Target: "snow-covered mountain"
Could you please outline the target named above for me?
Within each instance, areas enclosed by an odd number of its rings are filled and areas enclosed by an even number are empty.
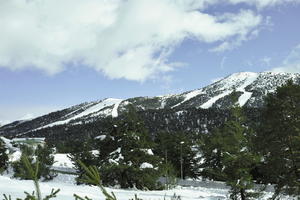
[[[270,92],[274,92],[278,86],[284,84],[287,80],[291,79],[296,83],[300,84],[300,74],[294,73],[282,73],[264,72],[260,73],[246,72],[241,72],[230,75],[219,81],[205,87],[180,94],[169,95],[153,97],[137,97],[123,100],[110,98],[77,105],[30,120],[26,121],[17,121],[6,125],[0,128],[0,135],[10,136],[8,135],[21,136],[30,133],[47,129],[54,127],[65,126],[71,126],[92,123],[108,117],[116,117],[126,110],[126,105],[131,104],[139,111],[144,112],[156,110],[163,112],[165,111],[182,114],[187,109],[228,109],[234,102],[232,97],[233,93],[237,99],[239,105],[251,108],[259,108],[263,106],[265,95]]]

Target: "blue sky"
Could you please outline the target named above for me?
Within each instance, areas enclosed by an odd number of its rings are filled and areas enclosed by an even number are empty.
[[[206,86],[216,80],[235,72],[246,71],[258,72],[271,71],[300,72],[300,0],[294,0],[108,0],[30,0],[0,1],[0,91],[0,123],[37,116],[51,111],[80,103],[109,97],[122,99],[137,96],[151,96],[181,92]]]

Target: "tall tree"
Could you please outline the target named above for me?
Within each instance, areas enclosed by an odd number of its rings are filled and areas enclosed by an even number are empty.
[[[245,125],[245,118],[240,107],[234,106],[231,111],[231,117],[219,128],[218,128],[204,136],[200,146],[202,153],[203,163],[201,167],[203,170],[201,174],[205,177],[214,179],[215,180],[220,180],[225,181],[227,185],[231,187],[230,194],[231,199],[240,199],[244,200],[258,195],[258,193],[250,192],[254,185],[254,181],[251,172],[259,161],[260,157],[253,151],[252,138],[253,133],[249,127]]]
[[[6,147],[4,142],[0,139],[0,173],[7,168],[8,162],[7,148]]]
[[[71,152],[68,157],[70,158],[78,175],[76,178],[76,180],[77,184],[81,184],[83,183],[82,181],[85,170],[84,169],[80,163],[81,162],[88,166],[97,165],[96,160],[96,154],[95,156],[91,150],[92,146],[92,145],[89,140],[85,142],[80,143],[82,144],[78,144],[77,149],[80,149],[80,152],[79,150],[75,152]]]
[[[146,128],[133,107],[129,105],[127,112],[118,120],[111,124],[112,127],[111,132],[106,135],[101,136],[98,140],[98,148],[99,152],[98,163],[104,184],[110,185],[119,184],[122,188],[135,187],[142,189],[156,189],[158,187],[157,181],[161,173],[160,165],[162,160],[157,156],[153,154],[152,150],[154,144],[149,135]]]
[[[266,99],[266,105],[263,112],[261,125],[257,140],[258,148],[264,156],[264,167],[263,171],[267,176],[267,180],[264,181],[272,182],[276,184],[276,190],[274,198],[281,193],[292,195],[300,195],[300,86],[295,84],[290,80],[284,85],[277,88],[276,92],[268,95]]]
[[[173,165],[177,177],[181,177],[181,169],[183,174],[182,173],[183,178],[189,177],[191,178],[195,178],[199,175],[199,171],[198,166],[199,160],[197,156],[198,152],[198,149],[194,147],[196,142],[195,141],[190,134],[182,132],[171,133],[165,132],[160,132],[157,136],[155,140],[156,144],[155,153],[164,159],[165,162],[168,162]]]

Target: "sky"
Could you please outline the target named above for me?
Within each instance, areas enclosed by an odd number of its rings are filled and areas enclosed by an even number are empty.
[[[152,96],[178,93],[203,87],[233,73],[245,71],[258,72],[267,71],[300,73],[300,0],[8,0],[0,0],[0,124],[4,124],[12,121],[31,118],[80,103],[103,99],[107,97],[124,99],[139,96]]]

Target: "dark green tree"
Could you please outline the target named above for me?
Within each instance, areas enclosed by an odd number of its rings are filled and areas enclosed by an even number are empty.
[[[159,187],[157,181],[161,173],[160,164],[161,166],[161,160],[158,156],[154,155],[152,151],[154,144],[149,135],[143,123],[139,118],[138,114],[132,106],[127,107],[128,112],[124,113],[120,118],[112,124],[111,132],[104,136],[98,140],[98,148],[99,152],[98,163],[102,177],[103,183],[107,185],[113,185],[118,184],[123,188],[129,188],[136,187],[140,189],[155,189]]]
[[[8,160],[7,149],[4,142],[0,139],[0,173],[7,168],[8,164]]]
[[[199,174],[199,165],[198,167],[199,159],[197,156],[198,148],[195,148],[196,141],[190,134],[182,132],[170,133],[162,132],[158,134],[155,140],[156,144],[155,153],[164,159],[164,163],[166,161],[173,165],[177,177],[181,177],[181,160],[182,163],[183,178],[188,177],[192,178],[196,178]]]
[[[53,179],[56,175],[51,169],[51,168],[54,163],[54,149],[49,147],[48,145],[43,145],[45,146],[38,145],[36,150],[35,151],[35,156],[39,163],[39,175],[45,180],[49,180]]]
[[[264,182],[276,183],[276,190],[274,196],[274,198],[281,193],[291,195],[300,195],[300,86],[295,84],[291,81],[288,81],[285,85],[278,87],[275,93],[272,93],[267,96],[265,108],[263,112],[261,126],[258,132],[257,141],[256,141],[258,149],[264,156],[264,160],[262,170],[264,174],[266,174]]]
[[[245,118],[240,107],[235,106],[231,110],[231,117],[219,128],[218,128],[204,136],[200,146],[202,153],[203,163],[201,167],[203,170],[201,174],[205,177],[208,178],[225,181],[227,185],[231,187],[230,194],[230,199],[240,199],[244,200],[250,198],[257,197],[258,193],[249,191],[254,188],[254,181],[251,172],[260,160],[260,156],[253,151],[253,132],[245,123]]]
[[[56,175],[51,169],[51,165],[52,166],[54,162],[53,149],[48,147],[47,145],[43,146],[39,145],[34,149],[28,145],[24,145],[20,147],[22,152],[21,157],[21,159],[12,163],[12,165],[14,172],[14,177],[17,177],[22,179],[29,180],[31,179],[31,175],[28,172],[22,161],[25,157],[26,157],[33,167],[35,166],[38,161],[38,168],[39,168],[37,176],[38,179],[43,178],[43,180],[49,180],[53,179]]]
[[[77,184],[81,184],[83,183],[82,180],[84,172],[84,168],[82,166],[79,162],[79,161],[84,163],[88,165],[88,166],[97,165],[96,154],[95,156],[91,150],[91,143],[88,141],[87,141],[80,144],[76,147],[81,149],[81,151],[77,152],[70,153],[70,155],[69,157],[73,163],[77,172],[78,176],[76,179]]]

